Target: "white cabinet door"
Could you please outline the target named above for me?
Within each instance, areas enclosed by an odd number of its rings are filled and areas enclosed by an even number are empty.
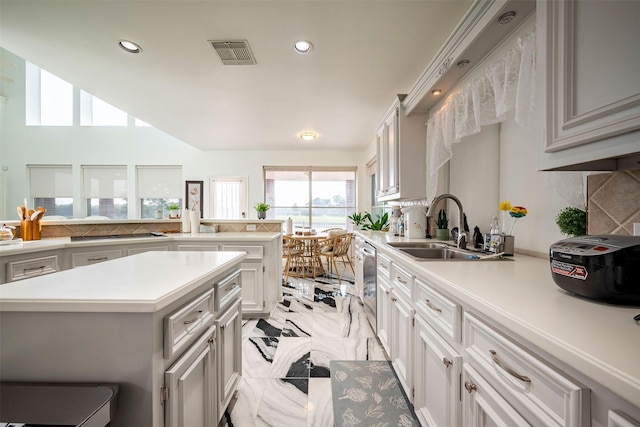
[[[216,387],[217,379],[215,342],[216,338],[216,327],[212,326],[176,363],[165,372],[165,427],[215,427],[218,422],[216,400]]]
[[[398,132],[399,108],[395,108],[391,115],[385,120],[384,135],[387,159],[384,181],[386,186],[384,187],[386,196],[393,195],[399,192],[398,177],[398,151],[399,147]]]
[[[552,169],[570,165],[600,161],[603,169],[609,168],[608,164],[615,165],[615,160],[604,160],[611,157],[617,157],[640,152],[640,80],[636,71],[640,68],[640,58],[637,45],[640,38],[640,1],[619,1],[603,2],[586,0],[564,1],[538,0],[537,5],[538,54],[541,81],[539,87],[543,106],[547,109],[544,118],[544,139],[538,165],[539,169]]]
[[[465,363],[463,369],[463,376],[462,380],[464,385],[463,400],[463,427],[479,427],[502,426],[506,427],[511,426],[525,427],[530,425],[523,417],[510,406],[508,402],[485,381],[472,367]]]
[[[391,307],[391,288],[388,281],[378,274],[377,281],[377,311],[376,315],[377,331],[377,335],[383,347],[387,354],[391,355],[389,342]]]
[[[376,176],[377,194],[378,198],[385,196],[385,190],[387,187],[386,176],[387,164],[388,160],[386,151],[385,138],[385,129],[384,124],[376,131],[376,140],[377,160],[376,158],[377,172]]]
[[[415,387],[414,405],[415,411],[422,425],[430,427],[446,427],[459,425],[461,407],[460,398],[460,376],[462,364],[462,357],[436,333],[434,329],[420,316],[415,315],[415,375]]]
[[[413,342],[414,338],[413,329],[414,310],[411,305],[407,302],[394,290],[391,290],[391,298],[390,335],[389,337],[392,363],[396,373],[408,397],[412,402],[413,374],[412,370],[413,362]]]
[[[216,322],[218,327],[218,337],[217,342],[218,356],[218,398],[217,402],[218,414],[218,421],[221,419],[236,389],[242,373],[242,362],[241,347],[242,333],[241,306],[239,298],[229,308]]]
[[[264,304],[263,289],[263,264],[260,262],[242,262],[240,265],[240,270],[242,293],[242,305],[243,313],[262,313]]]

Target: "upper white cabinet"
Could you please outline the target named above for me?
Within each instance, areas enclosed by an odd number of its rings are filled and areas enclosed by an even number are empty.
[[[407,116],[401,102],[406,95],[398,95],[398,98],[387,111],[376,133],[378,176],[378,199],[382,201],[405,199],[417,199],[426,197],[426,125],[426,114],[418,113],[411,116]]]
[[[538,160],[538,170],[610,170],[636,167],[640,152],[640,79],[637,74],[640,67],[640,51],[637,46],[640,39],[640,1],[613,1],[603,2],[584,0],[556,1],[538,0],[537,7],[539,98],[543,112],[543,141]]]

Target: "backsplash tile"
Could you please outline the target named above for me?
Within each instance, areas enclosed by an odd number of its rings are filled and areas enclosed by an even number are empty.
[[[632,171],[619,171],[601,174],[592,174],[587,177],[587,213],[588,235],[603,234],[633,235],[633,223],[640,223],[640,170]]]

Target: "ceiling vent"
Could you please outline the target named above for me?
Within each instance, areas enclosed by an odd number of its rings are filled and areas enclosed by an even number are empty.
[[[246,40],[224,41],[216,41],[210,40],[210,42],[218,54],[224,65],[254,65],[256,62],[249,45]]]

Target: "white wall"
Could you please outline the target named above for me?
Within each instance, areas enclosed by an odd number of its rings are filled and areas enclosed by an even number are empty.
[[[357,183],[368,183],[365,172],[370,155],[363,152],[307,150],[293,151],[201,151],[163,132],[151,127],[57,127],[25,126],[24,83],[24,61],[1,48],[2,58],[16,65],[16,83],[2,83],[0,94],[7,98],[7,103],[0,106],[6,120],[0,122],[0,163],[8,169],[1,171],[4,188],[0,198],[0,218],[15,219],[15,206],[20,204],[28,194],[27,164],[69,164],[73,166],[74,182],[78,183],[73,196],[80,201],[81,165],[128,165],[130,197],[135,197],[135,166],[156,164],[163,165],[182,165],[184,180],[205,180],[204,197],[204,217],[209,216],[208,179],[215,176],[248,176],[250,207],[264,198],[262,166],[356,166],[358,170]],[[358,190],[358,209],[365,210],[367,193]],[[130,217],[137,217],[137,204],[130,198]],[[79,208],[74,212],[77,217],[84,216]]]

